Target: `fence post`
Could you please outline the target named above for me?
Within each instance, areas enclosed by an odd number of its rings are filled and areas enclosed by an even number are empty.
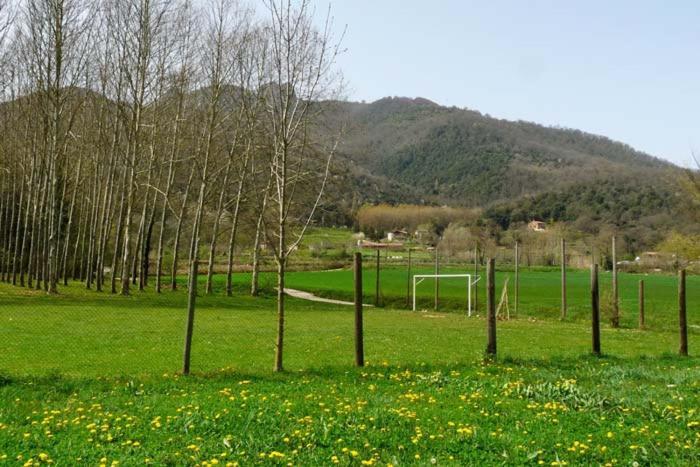
[[[639,280],[639,291],[638,295],[639,309],[639,328],[644,330],[645,324],[645,299],[644,280]]]
[[[188,312],[185,338],[183,356],[183,366],[182,371],[183,375],[189,375],[190,371],[191,351],[195,310],[195,306],[197,291],[198,259],[194,259],[191,264],[188,291]]]
[[[519,243],[517,240],[515,243],[515,254],[514,277],[514,314],[516,315],[518,314],[519,294]]]
[[[378,247],[376,250],[376,276],[375,299],[375,307],[380,307],[380,251]]]
[[[618,328],[620,323],[619,303],[618,278],[617,264],[616,245],[616,238],[614,235],[612,238],[612,290],[613,294],[612,315],[611,323],[613,328]]]
[[[561,240],[561,318],[562,320],[566,319],[567,315],[567,295],[566,258],[566,241],[563,237]]]
[[[363,301],[362,278],[362,254],[356,251],[354,259],[354,291],[355,313],[355,363],[359,368],[364,366],[363,324]]]
[[[434,309],[437,311],[439,307],[439,278],[435,276],[434,289]],[[439,251],[436,243],[435,252],[435,270],[434,274],[437,276],[439,273],[440,268],[439,259]]]
[[[411,307],[411,271],[412,267],[411,258],[411,249],[409,246],[408,251],[408,265],[407,280],[406,303],[406,307],[409,308]]]
[[[473,295],[474,311],[478,313],[478,282],[476,282],[478,277],[478,244],[475,244],[474,251],[474,293]]]
[[[600,321],[599,298],[598,266],[598,265],[594,263],[591,267],[591,288],[592,324],[592,350],[593,354],[598,356],[601,354],[600,337]]]
[[[487,358],[495,358],[497,352],[496,331],[496,314],[495,291],[495,262],[494,258],[489,258],[487,264],[487,335],[488,339],[486,351]]]
[[[680,356],[688,356],[687,324],[686,307],[686,273],[685,269],[679,270],[678,277],[679,281],[678,286],[679,321],[680,341],[679,352]]]

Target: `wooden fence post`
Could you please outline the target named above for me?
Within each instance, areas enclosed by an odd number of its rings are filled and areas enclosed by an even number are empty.
[[[614,235],[612,238],[612,292],[613,296],[612,311],[612,316],[611,323],[613,328],[618,328],[620,323],[619,302],[618,277],[617,265],[616,244],[616,238]]]
[[[560,317],[563,321],[567,316],[567,294],[566,257],[566,241],[563,237],[561,240],[561,315]]]
[[[380,307],[380,251],[378,247],[376,250],[376,275],[375,298],[375,304],[374,302],[375,307]]]
[[[645,324],[645,299],[644,280],[639,280],[639,291],[638,295],[639,315],[639,328],[644,330]]]
[[[496,314],[495,291],[495,262],[494,258],[489,258],[487,264],[487,335],[488,339],[486,351],[487,358],[495,358],[497,352],[496,329]]]
[[[514,313],[517,317],[518,312],[519,296],[519,243],[517,240],[515,243],[515,253],[514,276]]]
[[[474,281],[476,281],[478,277],[478,244],[475,244],[474,251]],[[477,312],[478,310],[478,282],[475,282],[474,287],[473,301],[474,305],[474,311]]]
[[[686,272],[684,268],[678,272],[678,293],[679,315],[679,323],[680,341],[679,352],[680,356],[688,356],[687,320],[686,309]]]
[[[434,309],[437,311],[439,307],[439,278],[435,276],[434,289]],[[435,250],[435,270],[434,275],[438,275],[440,270],[439,257],[439,252],[437,244]]]
[[[362,253],[356,252],[354,259],[354,291],[355,313],[355,365],[359,367],[364,367],[363,322],[363,301],[362,278]]]
[[[198,260],[194,259],[191,264],[188,291],[188,312],[185,338],[183,356],[183,366],[182,371],[183,375],[189,375],[190,371],[191,351],[195,310],[195,306],[197,291]]]
[[[593,354],[598,356],[601,354],[600,335],[600,320],[599,297],[598,266],[596,263],[591,266],[591,285],[592,327],[592,350]]]
[[[407,280],[406,303],[406,307],[410,309],[411,305],[411,272],[412,266],[411,249],[409,246],[408,251],[408,261]]]

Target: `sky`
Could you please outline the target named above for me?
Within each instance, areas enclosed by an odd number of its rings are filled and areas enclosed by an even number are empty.
[[[606,136],[683,166],[691,166],[691,149],[700,153],[700,0],[630,1],[569,0],[565,1],[515,0],[313,0],[319,16],[330,4],[336,36],[347,28],[343,44],[347,50],[338,61],[348,85],[347,98],[353,100],[370,102],[386,96],[424,97],[443,105],[473,109],[498,118],[531,121],[546,125],[573,128]]]

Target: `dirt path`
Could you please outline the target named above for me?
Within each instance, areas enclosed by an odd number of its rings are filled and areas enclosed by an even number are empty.
[[[332,304],[350,306],[354,306],[354,303],[352,302],[330,299],[319,297],[308,292],[303,291],[295,289],[285,288],[285,294],[295,298],[317,302],[327,303]],[[373,305],[363,304],[364,307],[370,307]]]

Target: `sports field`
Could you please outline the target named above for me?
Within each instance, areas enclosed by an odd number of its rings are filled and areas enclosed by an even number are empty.
[[[693,276],[688,283],[691,358],[676,357],[675,277],[647,276],[648,330],[636,330],[636,276],[620,276],[624,329],[612,330],[603,322],[603,358],[590,357],[590,332],[586,317],[588,272],[570,272],[570,319],[559,321],[558,272],[522,272],[520,316],[498,323],[498,362],[484,365],[485,321],[457,311],[464,288],[443,282],[440,287],[449,312],[409,312],[390,305],[405,300],[405,271],[398,269],[382,273],[382,290],[387,307],[365,310],[366,369],[353,369],[353,309],[289,299],[284,375],[272,375],[275,311],[271,276],[263,278],[267,294],[255,299],[245,296],[247,277],[239,273],[235,297],[199,296],[196,315],[191,377],[179,376],[187,299],[184,290],[157,295],[148,291],[127,298],[87,291],[77,284],[63,289],[59,298],[0,285],[0,369],[0,460],[9,464],[100,464],[285,465],[353,465],[634,464],[697,465],[700,461],[700,363],[697,357],[700,285]],[[343,299],[351,292],[350,271],[290,273],[289,286]],[[422,309],[432,306],[432,285],[424,284]],[[372,302],[373,277],[369,269],[365,276],[367,300]],[[499,285],[509,272],[500,272]]]
[[[645,281],[645,308],[646,322],[649,327],[659,329],[677,329],[677,295],[678,281],[676,276],[663,274],[620,274],[619,276],[619,295],[623,326],[634,327],[638,325],[638,286],[640,279]],[[519,313],[524,317],[559,319],[561,309],[561,277],[558,269],[524,269],[519,272]],[[290,273],[287,283],[289,287],[313,292],[320,296],[343,299],[351,301],[353,296],[352,270],[334,270],[334,271]],[[570,270],[567,274],[567,315],[572,321],[590,320],[590,271]],[[380,303],[391,308],[407,308],[408,272],[406,267],[381,268],[380,275]],[[441,310],[466,312],[467,304],[466,278],[440,279],[439,290]],[[427,279],[417,287],[417,309],[434,309],[434,279]],[[514,312],[514,274],[512,269],[496,272],[496,299],[500,301],[504,283],[508,279],[508,293],[510,309]],[[376,274],[372,262],[366,260],[363,277],[365,303],[373,304],[375,300]],[[700,276],[687,276],[687,296],[690,309],[700,309]],[[612,298],[611,273],[602,271],[600,275],[601,291],[601,304],[603,311]],[[478,273],[483,277],[478,283],[477,297],[479,309],[483,315],[485,301],[485,285],[483,267]],[[473,269],[463,268],[444,268],[439,271],[446,274],[455,273],[473,274]],[[412,269],[412,274],[432,274],[434,270],[425,267]]]

